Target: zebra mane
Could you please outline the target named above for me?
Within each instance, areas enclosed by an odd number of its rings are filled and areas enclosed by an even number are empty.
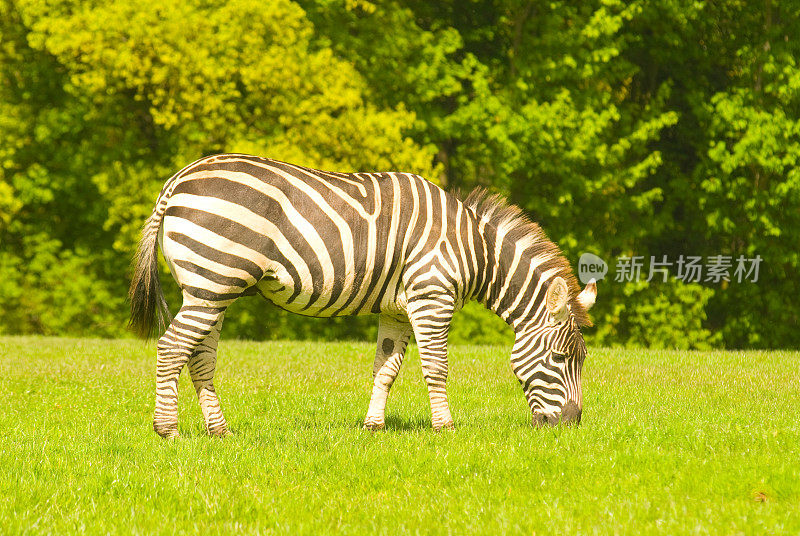
[[[542,273],[551,269],[557,269],[553,276],[561,276],[566,281],[570,297],[569,304],[576,321],[581,326],[592,326],[593,324],[585,308],[578,302],[577,297],[581,289],[569,262],[563,255],[559,247],[550,240],[538,224],[534,222],[517,206],[510,203],[501,195],[493,194],[482,188],[476,188],[466,198],[463,204],[474,212],[479,221],[491,223],[507,237],[518,245],[530,251],[535,258],[545,259],[536,271]]]

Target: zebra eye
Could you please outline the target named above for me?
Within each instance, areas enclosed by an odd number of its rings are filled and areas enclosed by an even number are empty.
[[[565,354],[556,352],[552,352],[552,357],[553,361],[558,362],[565,362],[568,356]]]

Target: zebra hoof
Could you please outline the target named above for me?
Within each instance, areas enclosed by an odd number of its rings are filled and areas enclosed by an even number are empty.
[[[222,438],[233,437],[234,434],[226,428],[220,429],[211,429],[207,430],[208,435],[212,437]]]
[[[363,426],[363,429],[375,432],[376,431],[380,431],[384,429],[385,428],[385,424],[383,423],[371,422],[365,422]]]
[[[451,420],[450,422],[444,424],[438,425],[434,425],[433,428],[435,432],[450,431],[456,430],[455,429],[454,424]]]
[[[174,439],[180,436],[177,427],[177,423],[163,424],[154,423],[153,427],[155,432],[161,437],[165,439]]]

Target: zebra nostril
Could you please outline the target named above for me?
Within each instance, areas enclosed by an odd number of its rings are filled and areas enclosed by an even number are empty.
[[[539,413],[533,413],[532,418],[532,426],[536,428],[543,426],[548,423],[547,417],[543,414]]]
[[[578,404],[573,401],[569,401],[562,409],[561,414],[561,422],[565,424],[573,423],[578,424],[580,423],[582,411]]]

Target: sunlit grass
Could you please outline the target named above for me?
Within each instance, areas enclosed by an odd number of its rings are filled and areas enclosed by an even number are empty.
[[[9,399],[0,409],[7,434],[0,443],[0,533],[151,533],[155,532],[344,533],[530,533],[800,534],[800,379],[797,352],[686,352],[592,349],[584,371],[585,411],[579,428],[534,430],[520,388],[510,372],[506,348],[456,346],[451,349],[450,399],[457,430],[439,434],[431,431],[429,409],[416,351],[413,347],[390,397],[386,432],[372,433],[359,429],[368,405],[373,351],[372,344],[222,342],[216,385],[235,438],[220,440],[204,436],[201,414],[187,376],[181,379],[180,440],[163,441],[152,432],[154,348],[135,341],[22,338],[0,338],[0,391]]]

